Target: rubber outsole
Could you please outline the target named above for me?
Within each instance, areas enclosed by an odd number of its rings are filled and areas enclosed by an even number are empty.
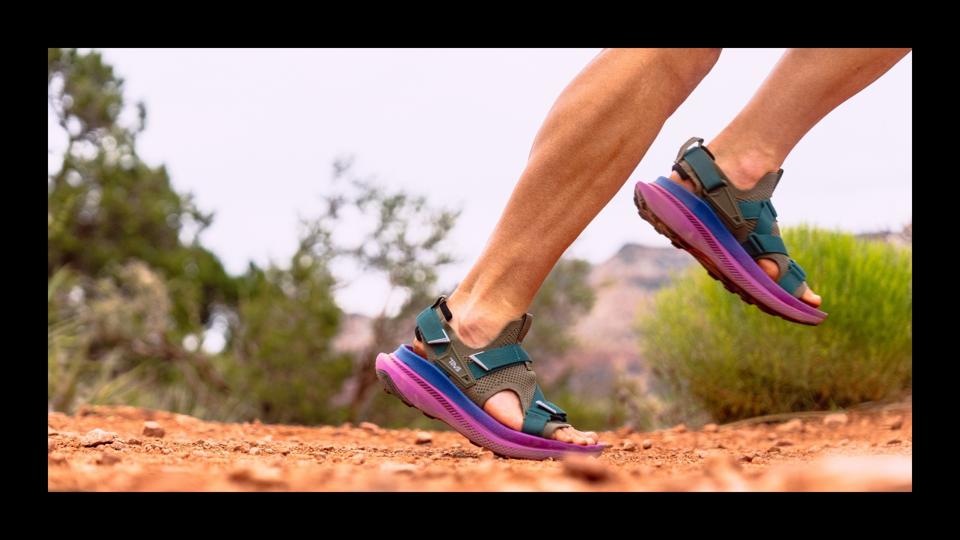
[[[648,222],[661,234],[668,238],[674,246],[691,254],[706,270],[711,277],[721,283],[729,291],[739,296],[747,304],[754,305],[764,312],[798,324],[818,325],[827,317],[826,313],[810,306],[790,295],[768,276],[761,269],[739,244],[708,205],[678,184],[660,176],[655,183],[638,182],[634,191],[634,201],[640,217]]]
[[[569,454],[597,455],[610,446],[606,444],[588,445],[578,445],[535,436],[510,429],[499,422],[474,403],[437,367],[415,354],[406,344],[389,354],[380,353],[376,361],[376,372],[385,392],[395,396],[408,406],[418,409],[427,417],[441,421],[460,433],[476,446],[486,448],[501,457],[540,460],[551,458],[560,459]]]

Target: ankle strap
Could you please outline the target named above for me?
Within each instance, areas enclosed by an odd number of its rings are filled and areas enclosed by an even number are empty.
[[[703,144],[703,138],[692,137],[682,146],[675,161],[673,168],[683,179],[698,182],[705,192],[711,192],[728,185],[729,181],[724,174],[715,163],[715,157]],[[696,147],[690,148],[694,142],[698,143]]]

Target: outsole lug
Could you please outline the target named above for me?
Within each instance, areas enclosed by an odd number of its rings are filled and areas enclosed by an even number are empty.
[[[774,311],[763,304],[757,302],[744,291],[741,287],[718,271],[713,264],[707,257],[691,246],[670,230],[667,225],[651,213],[638,189],[634,191],[634,201],[640,217],[652,225],[657,232],[667,238],[674,247],[685,251],[696,259],[712,278],[720,282],[726,290],[737,295],[747,304],[755,306],[763,312],[790,322],[808,325],[811,323],[794,319]]]

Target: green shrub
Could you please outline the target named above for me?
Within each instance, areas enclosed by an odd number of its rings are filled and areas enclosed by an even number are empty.
[[[784,231],[785,242],[808,272],[808,282],[824,300],[823,308],[830,315],[819,327],[802,326],[766,314],[725,290],[698,265],[678,277],[674,283],[657,294],[653,309],[639,320],[642,348],[657,377],[681,398],[677,406],[688,409],[695,405],[720,422],[767,414],[816,409],[830,409],[889,397],[910,388],[912,379],[912,250],[877,241],[860,240],[850,234],[800,227]]]

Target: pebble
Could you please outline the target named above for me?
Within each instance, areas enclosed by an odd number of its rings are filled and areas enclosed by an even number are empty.
[[[780,453],[781,451],[779,447],[775,446],[772,446],[767,449],[767,453]]]
[[[48,424],[48,436],[55,435],[58,433],[57,431],[50,426]]]
[[[740,457],[740,460],[746,462],[751,462],[754,460],[755,456],[752,454],[745,454]]]
[[[889,440],[885,443],[888,445],[896,445],[900,444],[901,440],[898,438],[894,438]]]
[[[704,425],[702,429],[702,431],[709,433],[714,433],[718,431],[718,425],[714,423],[707,423],[709,424]]]
[[[355,455],[351,460],[351,463],[355,465],[363,465],[365,462],[365,457],[362,455],[357,454],[359,455]]]
[[[672,432],[677,433],[684,433],[688,430],[685,424],[682,423],[675,426],[671,429]]]
[[[775,444],[775,446],[781,447],[786,446],[791,446],[795,444],[793,442],[789,440],[784,439],[782,440],[778,440]]]
[[[846,414],[842,413],[833,413],[835,414],[830,414],[824,417],[823,422],[824,425],[830,427],[837,427],[842,426],[847,424],[849,420]]]
[[[375,433],[381,429],[377,424],[370,422],[361,422],[358,427],[363,430]]]
[[[648,439],[646,439],[642,441],[642,445],[643,449],[649,449],[651,448],[653,444],[652,440]]]
[[[416,472],[417,468],[416,466],[412,464],[392,462],[386,462],[380,465],[379,470],[386,473],[408,473],[412,474]]]
[[[154,421],[148,421],[144,422],[142,434],[145,436],[152,437],[162,438],[165,434],[164,428]]]
[[[610,470],[596,458],[574,454],[566,457],[563,461],[563,468],[565,473],[569,476],[592,482],[600,482],[608,479],[611,475]]]
[[[129,438],[125,440],[126,443],[130,445],[142,445],[142,440],[134,437],[135,438]]]
[[[897,430],[901,429],[903,424],[903,420],[902,417],[897,417],[899,418],[894,419],[890,425],[889,428],[892,430]]]
[[[261,449],[258,447],[252,447],[248,450],[248,454],[253,455],[258,455],[261,453]]]
[[[802,432],[804,428],[803,423],[800,419],[794,419],[780,425],[775,428],[777,432],[786,433],[791,433]]]
[[[432,436],[429,432],[421,431],[416,433],[415,443],[419,445],[430,444],[433,440]]]
[[[107,432],[98,428],[90,431],[80,439],[80,443],[82,446],[89,447],[94,447],[103,444],[107,444],[112,442],[116,439],[116,434],[111,432]]]
[[[624,440],[622,444],[622,446],[623,450],[630,451],[635,451],[637,446],[633,441],[629,440]]]
[[[112,465],[121,461],[121,457],[112,452],[103,451],[100,455],[96,461],[97,464],[102,465]]]

